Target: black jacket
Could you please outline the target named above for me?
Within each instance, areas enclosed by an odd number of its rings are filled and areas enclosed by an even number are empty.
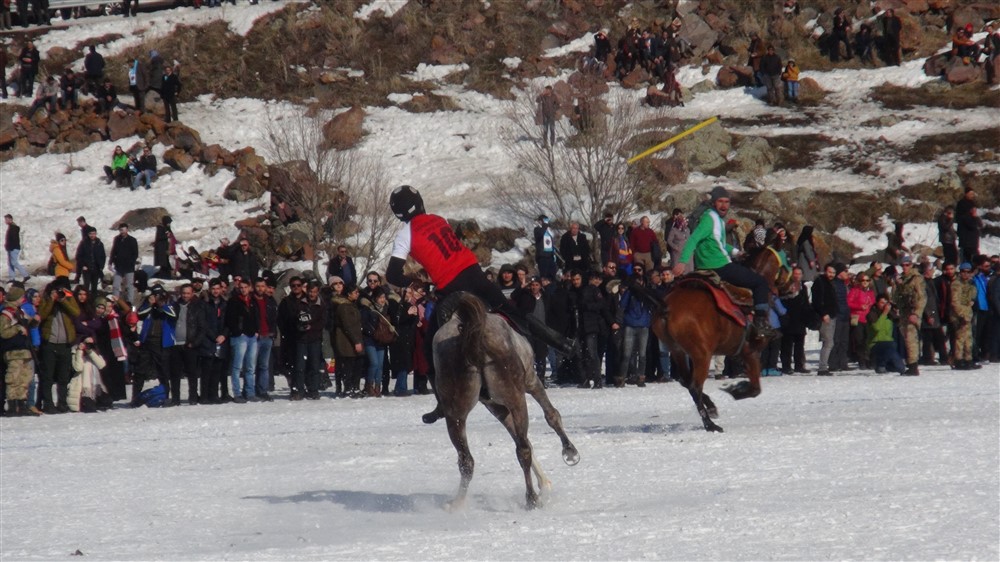
[[[259,265],[257,258],[253,251],[249,250],[245,253],[237,246],[235,250],[229,255],[230,265],[230,274],[234,277],[239,276],[244,279],[253,279],[257,276]]]
[[[311,302],[306,298],[302,298],[296,305],[297,316],[296,317],[296,324],[300,342],[309,343],[321,343],[324,329],[327,325],[327,319],[328,305],[320,298],[315,302]]]
[[[14,250],[18,250],[21,248],[19,231],[20,233],[20,227],[14,223],[11,223],[7,229],[4,248],[9,252]]]
[[[83,267],[87,267],[90,272],[102,272],[106,259],[105,247],[100,239],[90,240],[88,236],[82,240],[78,246],[76,254],[77,270],[82,271]]]
[[[162,86],[161,95],[164,100],[169,101],[174,101],[180,92],[181,86],[179,79],[174,73],[170,75],[164,75],[162,79]]]
[[[114,238],[111,253],[109,259],[109,266],[113,268],[116,273],[121,274],[125,274],[134,272],[138,256],[138,248],[136,239],[130,235],[126,235],[124,239],[119,235]]]
[[[105,63],[103,56],[95,51],[86,55],[84,60],[85,76],[92,78],[98,78],[103,77],[104,73]]]
[[[811,298],[814,311],[821,317],[827,315],[832,319],[836,319],[838,315],[837,295],[832,282],[824,274],[815,280],[813,285]]]
[[[568,231],[560,238],[560,253],[564,262],[567,267],[581,271],[589,271],[591,264],[591,250],[587,237],[583,232],[579,232],[574,242],[572,235]]]
[[[185,327],[186,326],[185,342],[184,346],[194,348],[200,352],[206,348],[206,340],[208,340],[209,328],[207,322],[207,307],[205,303],[195,297],[187,306]],[[181,312],[182,301],[177,301],[174,306],[175,311],[179,320]],[[175,338],[177,331],[175,327]]]
[[[781,317],[781,329],[783,334],[791,336],[800,336],[806,334],[809,319],[814,313],[811,308],[807,292],[803,288],[795,297],[787,299],[781,299],[787,311],[786,315]]]
[[[599,333],[611,324],[612,320],[606,299],[599,289],[589,284],[585,284],[578,289],[571,289],[571,309],[573,316],[571,323],[576,327],[575,335],[580,336]]]
[[[259,319],[256,301],[251,294],[248,305],[239,295],[235,295],[228,300],[225,317],[225,324],[228,338],[234,338],[240,336],[252,336],[256,335],[259,329]]]
[[[760,71],[769,76],[776,76],[781,74],[783,69],[781,58],[776,54],[767,54],[761,57],[760,66]]]
[[[215,342],[216,338],[221,335],[228,338],[228,334],[225,324],[227,305],[227,301],[221,298],[216,302],[210,298],[204,302],[202,306],[205,320],[205,332],[203,340],[203,344],[200,350],[200,355],[204,357],[211,357],[216,355]],[[225,355],[224,351],[229,347],[225,343],[221,346],[219,356],[221,357]]]

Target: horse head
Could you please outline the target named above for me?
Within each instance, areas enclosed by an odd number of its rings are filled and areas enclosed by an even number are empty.
[[[765,246],[749,256],[746,262],[749,268],[758,273],[766,280],[772,293],[784,298],[797,296],[799,288],[798,284],[794,283],[792,277],[792,268],[783,252],[775,249],[770,246]]]

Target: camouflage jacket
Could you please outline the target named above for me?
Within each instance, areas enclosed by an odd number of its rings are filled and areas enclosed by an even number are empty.
[[[952,322],[960,324],[971,322],[973,315],[973,308],[976,301],[978,292],[975,284],[970,281],[966,282],[957,277],[952,281],[951,288],[951,309],[950,314]]]
[[[925,287],[925,281],[915,268],[911,268],[911,271],[902,277],[895,293],[896,304],[900,311],[902,316],[908,316],[912,314],[921,317],[927,302]]]

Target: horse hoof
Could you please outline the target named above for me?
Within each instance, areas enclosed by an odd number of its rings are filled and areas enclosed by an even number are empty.
[[[705,429],[710,432],[714,432],[723,433],[724,431],[722,427],[715,424],[711,424],[713,425],[706,425]]]
[[[449,501],[444,504],[444,509],[449,512],[454,512],[464,510],[465,506],[465,499],[454,499],[456,500]]]
[[[565,463],[570,466],[574,466],[580,462],[580,456],[578,452],[575,448],[567,448],[563,450],[563,458]]]

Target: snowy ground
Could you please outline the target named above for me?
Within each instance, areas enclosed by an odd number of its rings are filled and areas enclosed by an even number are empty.
[[[418,416],[430,406],[430,397],[322,401],[113,411],[103,414],[3,419],[0,434],[0,560],[64,559],[78,549],[89,559],[221,559],[648,560],[844,560],[996,560],[1000,555],[1000,418],[996,364],[972,373],[925,367],[920,378],[876,375],[765,378],[761,397],[734,403],[711,380],[706,387],[719,404],[724,435],[703,432],[688,395],[675,384],[598,391],[561,388],[549,391],[583,460],[575,468],[562,464],[557,438],[532,406],[532,433],[535,451],[555,486],[541,510],[524,511],[523,483],[508,435],[481,407],[470,417],[470,439],[477,466],[466,511],[455,514],[442,509],[459,482],[454,453],[443,424],[424,426]]]

